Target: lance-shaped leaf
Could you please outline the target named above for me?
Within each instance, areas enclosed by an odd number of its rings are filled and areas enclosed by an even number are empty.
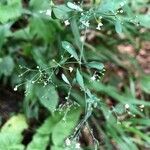
[[[122,33],[122,27],[120,19],[119,21],[118,19],[115,23],[115,29],[118,34]]]
[[[77,70],[76,75],[76,79],[80,86],[84,89],[85,89],[84,84],[83,78],[78,69]]]
[[[79,59],[77,54],[74,48],[69,42],[65,41],[62,42],[62,47],[69,53],[78,61]]]
[[[103,63],[95,62],[97,61],[93,61],[88,63],[87,62],[87,66],[89,66],[91,68],[97,69],[101,71],[102,69],[103,71],[104,67]]]
[[[67,78],[63,73],[62,76],[63,81],[70,85],[70,83]]]
[[[67,4],[68,7],[74,10],[82,12],[83,10],[81,7],[73,3],[69,2]]]

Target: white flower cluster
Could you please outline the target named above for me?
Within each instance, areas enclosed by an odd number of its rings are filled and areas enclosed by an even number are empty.
[[[81,22],[84,26],[89,27],[90,23],[89,24],[89,20],[87,21],[81,21]]]
[[[80,143],[75,142],[75,144],[73,140],[72,142],[68,137],[65,141],[65,143],[67,147],[71,147],[75,149],[75,150],[80,149],[81,149],[80,144]]]
[[[125,108],[128,114],[133,116],[134,117],[137,115],[133,114],[129,111],[130,107],[130,105],[129,104],[125,104]],[[145,106],[143,104],[139,106],[140,110],[140,111],[144,111],[143,110]]]
[[[90,79],[93,81],[97,80],[96,79],[95,75],[93,75]]]
[[[51,17],[51,14],[52,10],[50,9],[46,9],[48,10],[43,10],[45,11],[41,10],[38,12],[42,14],[43,13],[46,15]]]

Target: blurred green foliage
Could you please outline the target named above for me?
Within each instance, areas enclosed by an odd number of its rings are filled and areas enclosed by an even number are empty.
[[[0,134],[0,150],[20,150],[24,149],[31,150],[43,150],[47,149],[58,150],[64,149],[68,150],[73,149],[78,149],[79,142],[84,149],[118,149],[125,150],[150,149],[150,144],[149,119],[150,115],[149,106],[150,80],[149,76],[140,65],[136,57],[141,50],[143,41],[149,41],[150,34],[149,30],[150,24],[149,5],[148,1],[138,0],[131,1],[109,0],[92,0],[86,3],[83,0],[79,5],[67,0],[62,4],[58,4],[59,1],[39,0],[2,0],[0,3],[0,77],[2,86],[11,86],[15,92],[24,92],[24,96],[22,104],[19,111],[22,114],[15,114],[1,127]],[[117,50],[119,45],[127,46],[130,45],[134,50],[136,54],[125,53],[123,48],[121,48],[122,53]],[[87,138],[92,138],[92,144],[88,144],[81,138],[85,127],[91,135]],[[28,142],[25,141],[24,129],[27,133],[30,128],[33,130]],[[32,128],[30,122],[36,120]],[[140,96],[137,96],[137,91],[140,91]],[[119,75],[119,70],[122,75]],[[129,105],[129,108],[124,107]]]

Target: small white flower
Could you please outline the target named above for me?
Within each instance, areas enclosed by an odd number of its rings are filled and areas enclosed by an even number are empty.
[[[99,19],[102,19],[102,16],[100,16]]]
[[[101,30],[101,27],[104,25],[100,22],[99,22],[96,28],[97,30]]]
[[[98,24],[99,26],[103,26],[103,25],[100,21]]]
[[[65,26],[71,25],[70,24],[69,20],[65,20],[65,22],[64,20]]]
[[[18,87],[16,85],[14,88],[14,91],[17,91]]]
[[[90,24],[89,21],[84,22],[86,21],[82,21],[81,23],[87,27],[89,27]]]
[[[66,145],[69,146],[71,145],[71,142],[69,138],[68,137],[65,141]]]
[[[141,109],[145,107],[143,104],[139,106]]]
[[[129,104],[125,104],[125,108],[128,109],[130,107]]]
[[[99,26],[96,27],[97,30],[101,30],[101,27]]]
[[[80,143],[76,143],[75,147],[76,149],[80,149]]]
[[[122,2],[121,1],[120,6],[123,7],[126,3],[126,1]]]
[[[46,15],[49,16],[51,16],[51,10],[49,9],[46,10]]]
[[[122,7],[126,4],[123,2],[121,2],[120,5]]]
[[[47,82],[44,82],[44,86],[48,85],[47,84]]]
[[[96,79],[95,75],[93,75],[90,79],[93,81],[97,80]]]
[[[120,10],[120,13],[123,13],[123,10]]]
[[[64,98],[67,100],[70,98],[67,96]]]
[[[39,13],[44,13],[44,11],[40,10]]]
[[[85,40],[85,36],[81,36],[80,38],[81,42],[84,42]]]
[[[72,69],[74,68],[70,67],[69,68],[70,73],[74,70]]]
[[[131,115],[131,112],[130,111],[126,112],[130,115]]]

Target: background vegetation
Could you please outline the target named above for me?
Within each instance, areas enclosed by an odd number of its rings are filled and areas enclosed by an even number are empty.
[[[150,134],[149,130],[150,120],[150,103],[149,99],[150,89],[150,69],[148,64],[150,63],[150,45],[149,40],[150,34],[149,29],[150,25],[149,4],[148,0],[128,0],[124,1],[118,0],[87,0],[83,1],[41,0],[1,0],[0,3],[0,127],[0,150],[44,150],[48,149],[55,150],[95,149],[110,150],[127,150],[150,149]]]

